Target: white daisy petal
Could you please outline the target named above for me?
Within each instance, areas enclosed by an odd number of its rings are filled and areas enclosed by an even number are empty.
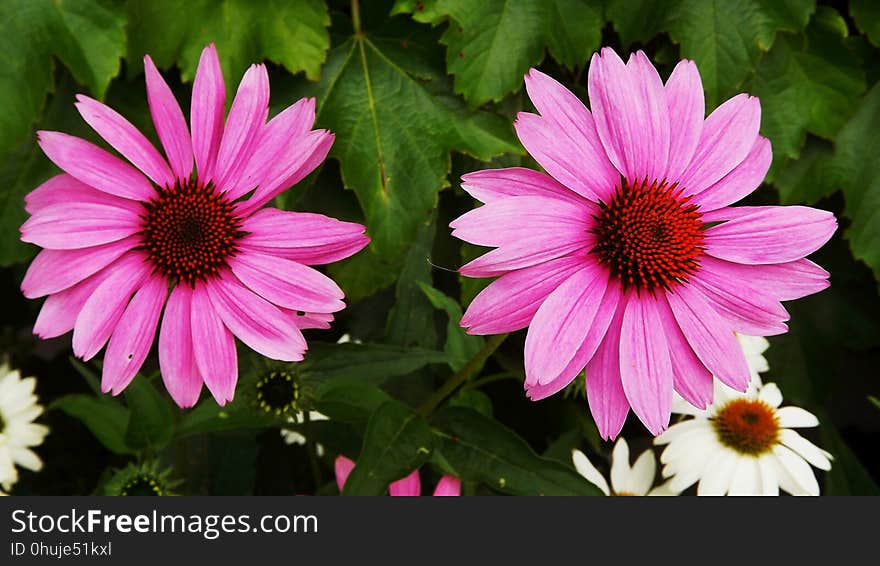
[[[722,449],[718,453],[715,459],[708,463],[700,480],[698,485],[697,492],[698,496],[718,496],[725,495],[729,490],[734,473],[738,465],[741,456],[735,452],[727,449]]]
[[[791,406],[787,406],[777,409],[777,415],[780,426],[786,428],[809,428],[818,426],[819,422],[817,417],[811,413],[799,407]]]
[[[627,484],[626,492],[641,496],[647,494],[653,485],[656,472],[656,460],[652,451],[648,449],[639,456],[632,468]]]
[[[620,437],[617,441],[612,452],[612,462],[610,475],[611,481],[611,486],[614,492],[626,492],[627,479],[631,473],[630,460],[630,453],[628,445],[624,438]]]
[[[809,463],[818,468],[826,471],[831,469],[830,455],[793,430],[787,429],[780,430],[780,439],[783,444],[805,459]]]
[[[779,482],[777,476],[774,456],[773,455],[759,457],[757,463],[761,479],[762,490],[761,494],[767,496],[779,496]]]
[[[814,472],[804,459],[788,448],[781,445],[775,445],[773,452],[781,468],[785,470],[789,475],[791,479],[797,487],[797,493],[793,491],[793,495],[803,494],[819,496],[819,487]],[[785,488],[780,481],[781,487]]]
[[[775,408],[779,407],[783,400],[781,392],[775,383],[767,383],[760,389],[760,393],[758,394],[758,398],[772,407]]]
[[[676,496],[680,494],[680,491],[674,490],[670,482],[666,482],[649,491],[647,495],[650,496]]]
[[[572,452],[572,458],[576,471],[591,483],[600,489],[606,496],[610,495],[610,491],[607,483],[605,479],[602,475],[593,465],[582,451],[575,449]]]
[[[754,496],[762,494],[762,479],[757,458],[751,457],[740,457],[738,465],[730,483],[729,495],[734,496]]]
[[[11,370],[7,364],[2,365],[0,379],[0,422],[3,426],[0,435],[0,484],[6,492],[17,482],[19,476],[16,465],[36,472],[42,468],[43,463],[32,448],[41,444],[48,433],[48,428],[33,422],[43,413],[43,407],[38,404],[38,398],[34,393],[36,386],[36,379],[32,377],[22,378],[19,372]]]

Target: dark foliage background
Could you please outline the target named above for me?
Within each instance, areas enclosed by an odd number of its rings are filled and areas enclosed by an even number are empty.
[[[610,447],[599,441],[580,387],[535,404],[522,395],[522,331],[509,338],[456,394],[444,401],[436,393],[488,340],[464,335],[455,322],[485,281],[461,280],[453,270],[480,251],[450,238],[447,222],[475,205],[457,186],[460,174],[480,168],[536,164],[525,155],[510,126],[516,111],[530,109],[521,78],[531,65],[555,77],[586,101],[586,65],[596,48],[609,45],[622,54],[643,48],[665,78],[680,57],[696,59],[706,87],[707,111],[739,91],[760,96],[763,110],[762,133],[773,141],[774,163],[765,184],[747,202],[808,204],[834,211],[842,226],[831,242],[813,258],[832,273],[831,289],[790,305],[790,333],[770,339],[768,380],[779,383],[787,400],[818,414],[823,426],[810,438],[835,455],[834,468],[820,479],[825,494],[877,494],[880,466],[878,386],[880,359],[880,137],[880,3],[871,1],[755,0],[450,0],[421,1],[219,0],[3,0],[0,6],[0,284],[4,305],[0,318],[0,350],[28,374],[37,376],[51,434],[38,451],[47,464],[41,474],[24,473],[15,493],[80,494],[108,492],[130,463],[169,468],[178,494],[336,493],[331,464],[338,452],[360,460],[363,472],[352,476],[351,492],[379,494],[393,480],[424,464],[422,482],[430,486],[444,471],[463,476],[465,493],[597,493],[570,468],[570,449],[579,446],[606,463]],[[318,125],[338,136],[329,160],[314,174],[278,199],[281,208],[320,212],[365,223],[374,241],[365,252],[328,270],[346,291],[349,305],[329,331],[311,331],[308,361],[283,368],[240,350],[241,380],[235,402],[220,410],[209,397],[191,412],[175,408],[161,386],[154,357],[124,395],[114,399],[96,393],[94,364],[81,365],[71,358],[70,336],[39,342],[30,331],[40,305],[21,296],[18,286],[35,248],[18,242],[25,193],[56,172],[34,143],[36,129],[58,129],[98,141],[73,109],[74,93],[87,92],[117,109],[155,140],[146,105],[141,57],[150,52],[186,109],[199,50],[216,41],[230,94],[249,63],[266,60],[270,68],[273,113],[306,94],[318,97]],[[321,410],[334,420],[301,424],[311,442],[307,446],[285,445],[278,430],[287,419],[265,414],[255,401],[256,380],[274,370],[295,373],[300,387],[299,408]],[[632,416],[623,432],[637,451],[650,444],[647,433]],[[335,345],[344,332],[362,344]],[[327,452],[318,458],[315,441]]]

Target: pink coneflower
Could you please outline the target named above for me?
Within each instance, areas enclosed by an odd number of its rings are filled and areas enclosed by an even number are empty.
[[[699,74],[693,61],[681,60],[665,84],[643,52],[632,55],[626,65],[611,48],[592,56],[588,88],[592,111],[559,83],[534,69],[525,78],[527,91],[539,114],[519,113],[515,126],[521,142],[548,174],[521,168],[478,171],[464,176],[463,188],[485,205],[453,221],[454,235],[473,244],[497,247],[459,270],[468,277],[500,277],[475,298],[461,321],[474,334],[501,333],[529,327],[525,346],[526,392],[535,401],[563,389],[585,367],[589,405],[603,437],[612,438],[620,432],[630,407],[652,433],[658,434],[668,426],[673,389],[696,407],[705,408],[712,400],[714,377],[742,392],[749,383],[749,371],[734,332],[762,336],[785,333],[788,314],[779,301],[799,298],[826,288],[828,273],[804,257],[821,247],[837,228],[832,213],[801,206],[728,207],[759,187],[772,161],[770,141],[759,135],[760,103],[744,93],[731,98],[704,119],[704,97]]]
[[[415,470],[407,476],[389,484],[389,496],[421,496],[421,485],[419,471]],[[444,475],[439,481],[432,496],[459,496],[461,489],[460,480],[454,476]],[[345,483],[356,464],[354,461],[340,454],[335,461],[335,474],[338,488],[341,493]]]
[[[315,117],[315,99],[301,99],[266,123],[269,97],[268,76],[264,65],[254,65],[244,74],[224,125],[225,86],[214,45],[203,50],[194,82],[189,128],[178,103],[148,55],[145,59],[146,87],[152,119],[168,160],[130,123],[110,108],[81,94],[76,105],[86,122],[132,165],[86,141],[59,132],[39,131],[40,148],[66,173],[51,178],[24,198],[31,217],[21,228],[22,240],[46,248],[36,256],[21,285],[27,298],[47,297],[33,330],[46,339],[73,330],[73,350],[78,357],[88,361],[106,345],[101,389],[117,394],[127,386],[148,356],[160,318],[159,361],[165,386],[180,407],[194,406],[204,383],[221,406],[233,398],[237,376],[236,337],[262,355],[285,362],[302,360],[307,347],[301,328],[328,327],[333,313],[344,307],[342,290],[330,279],[308,265],[325,264],[352,255],[369,243],[363,226],[318,215],[262,207],[287,188],[304,178],[324,160],[335,136],[324,130],[311,130]]]

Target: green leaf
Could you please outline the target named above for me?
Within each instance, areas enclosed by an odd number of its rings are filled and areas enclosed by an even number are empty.
[[[874,0],[849,0],[849,13],[852,18],[861,32],[867,35],[871,42],[875,45],[880,46],[880,5]]]
[[[877,135],[880,128],[880,84],[876,84],[863,99],[855,114],[841,130],[835,141],[835,151],[831,164],[837,183],[844,191],[846,202],[845,214],[853,220],[846,233],[853,255],[867,264],[874,272],[875,278],[880,280],[880,161],[876,160],[880,152],[880,140]]]
[[[327,29],[331,21],[325,3],[320,0],[269,0],[261,2],[246,0],[136,0],[128,3],[129,15],[129,39],[128,60],[139,70],[144,54],[150,54],[158,66],[166,68],[177,62],[185,81],[192,81],[203,48],[210,43],[216,44],[228,91],[234,92],[238,80],[250,64],[268,60],[283,66],[292,73],[304,72],[309,80],[318,80],[330,41]]]
[[[392,280],[417,233],[437,203],[437,192],[447,184],[446,176],[450,168],[450,150],[466,151],[482,159],[510,151],[520,151],[509,124],[501,126],[505,119],[495,115],[466,111],[462,104],[446,97],[437,96],[443,85],[442,71],[428,77],[428,63],[420,58],[418,50],[401,50],[402,39],[375,39],[369,30],[362,30],[330,52],[318,92],[317,124],[334,132],[337,137],[330,154],[340,160],[344,186],[355,191],[365,216],[372,242],[360,263],[354,262],[369,280]],[[405,20],[401,20],[400,30],[409,33]],[[508,132],[504,140],[497,138],[499,130]],[[485,123],[499,125],[488,132]]]
[[[770,139],[773,145],[774,161],[778,164],[786,158],[798,158],[807,132],[828,139],[834,137],[852,113],[865,89],[865,79],[855,56],[843,46],[839,27],[833,27],[839,14],[832,9],[823,7],[809,28],[805,37],[786,35],[778,38],[770,52],[763,58],[757,68],[750,92],[759,97],[762,105],[762,133]]]
[[[580,69],[586,66],[591,54],[599,48],[601,37],[601,30],[604,24],[601,4],[591,0],[553,0],[547,4],[546,35],[551,55],[558,61],[570,69]]]
[[[880,409],[880,399],[874,396],[869,395],[867,398],[868,398],[869,402],[875,406],[876,408]]]
[[[706,92],[707,108],[713,108],[721,101],[738,92],[761,53],[770,49],[779,30],[798,31],[806,25],[814,8],[815,0],[789,0],[783,3],[772,0],[682,0],[670,18],[668,29],[671,38],[681,46],[681,56],[696,60]]]
[[[486,394],[476,389],[460,389],[457,393],[450,398],[447,402],[448,406],[468,408],[490,418],[493,416],[493,407],[491,398]]]
[[[10,153],[7,159],[0,164],[0,228],[0,265],[7,266],[28,260],[37,252],[36,246],[21,243],[19,228],[26,220],[27,214],[24,208],[24,196],[47,178],[47,173],[51,168],[51,164],[36,144],[35,138],[29,136],[24,143]]]
[[[278,421],[266,417],[247,407],[243,407],[236,403],[221,407],[211,398],[203,401],[185,414],[178,424],[174,432],[175,438],[181,438],[197,434],[213,433],[225,431],[260,429],[265,428]]]
[[[126,387],[124,393],[130,414],[125,433],[125,443],[132,448],[158,450],[165,446],[172,438],[174,431],[174,411],[166,396],[161,395],[147,378],[139,376]]]
[[[788,160],[779,167],[780,171],[773,176],[773,184],[778,188],[781,204],[785,205],[796,204],[814,204],[823,198],[833,193],[836,189],[836,177],[831,165],[833,153],[833,148],[831,144],[822,140],[808,138],[807,143],[801,151],[798,159]]]
[[[136,451],[126,443],[125,434],[129,418],[129,411],[116,400],[106,397],[99,397],[83,394],[72,394],[61,397],[51,404],[51,408],[59,409],[68,415],[82,422],[102,445],[112,452],[118,454],[130,454]]]
[[[3,23],[3,32],[0,36],[0,62],[4,71],[0,75],[0,105],[3,109],[0,119],[0,158],[5,158],[8,152],[24,140],[40,114],[45,97],[53,88],[52,58],[57,56],[71,72],[79,84],[86,85],[94,96],[103,97],[109,82],[119,72],[120,60],[125,51],[124,16],[112,5],[94,0],[6,0],[0,3],[0,19]]]
[[[357,344],[353,343],[333,344],[315,342],[310,345],[307,361],[302,364],[303,375],[314,380],[329,380],[341,378],[350,378],[373,383],[380,383],[389,377],[409,374],[427,365],[446,362],[446,355],[442,352],[418,348],[407,348],[399,346],[378,344]]]
[[[432,217],[432,221],[421,226],[414,244],[407,253],[402,270],[395,289],[395,304],[389,312],[385,336],[388,342],[405,346],[417,345],[432,348],[437,346],[437,334],[434,321],[435,310],[421,289],[420,284],[432,284],[432,267],[429,261],[436,230],[436,224]]]
[[[578,474],[573,468],[537,455],[524,440],[500,423],[469,409],[460,407],[450,407],[440,411],[431,422],[439,442],[437,449],[454,469],[455,475],[466,481],[479,481],[500,491],[518,495],[602,495],[600,491]]]
[[[347,479],[343,491],[343,495],[382,495],[390,483],[404,477],[427,461],[433,448],[433,436],[426,420],[401,403],[392,400],[381,405],[371,417],[368,423],[361,452],[355,467]]]
[[[769,50],[773,44],[777,31],[799,31],[806,25],[815,7],[815,0],[788,0],[781,2],[774,0],[673,0],[667,3],[649,2],[645,0],[612,0],[607,11],[609,19],[626,43],[634,41],[646,42],[660,31],[668,32],[672,40],[680,45],[682,57],[696,60],[706,93],[707,108],[712,109],[721,101],[737,93],[762,52]]]
[[[333,380],[321,383],[316,392],[314,401],[317,409],[333,420],[348,422],[365,422],[384,403],[390,400],[389,396],[376,386],[355,378],[338,378]]]
[[[462,317],[462,309],[456,301],[437,290],[425,284],[420,283],[421,288],[435,308],[443,310],[447,313],[448,317],[446,343],[444,349],[449,365],[454,371],[458,371],[465,366],[470,359],[482,349],[485,340],[478,336],[468,335],[459,323]]]

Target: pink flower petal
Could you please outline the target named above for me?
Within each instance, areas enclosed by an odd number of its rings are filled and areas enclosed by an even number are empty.
[[[132,295],[140,286],[151,270],[151,266],[140,252],[129,252],[110,267],[105,280],[98,286],[85,303],[75,322],[72,344],[75,355],[87,361],[97,354],[113,333]]]
[[[720,276],[732,281],[747,281],[767,295],[771,296],[780,301],[794,300],[823,290],[829,286],[829,273],[811,261],[804,259],[779,264],[757,265],[745,265],[718,259],[705,255],[700,259],[702,266],[710,268]]]
[[[586,336],[571,359],[553,380],[545,384],[525,383],[526,395],[533,401],[540,400],[556,393],[571,383],[584,368],[596,352],[603,340],[615,314],[623,298],[621,288],[618,282],[613,279],[609,281],[595,315],[588,329]]]
[[[162,187],[170,187],[174,181],[171,171],[168,165],[159,153],[140,131],[116,111],[105,105],[84,95],[79,94],[75,105],[86,122],[105,140],[116,150],[145,174],[156,184]]]
[[[658,299],[651,297],[631,294],[627,302],[622,320],[620,344],[620,369],[622,386],[633,411],[653,435],[657,435],[667,428],[671,414],[671,406],[674,378],[668,343],[662,329],[663,324],[657,305]]]
[[[750,380],[750,375],[743,352],[731,328],[712,307],[699,291],[691,285],[683,284],[666,293],[668,302],[681,330],[697,357],[710,372],[724,383],[739,391],[745,391]]]
[[[433,493],[433,496],[460,496],[461,490],[461,483],[460,479],[450,475],[444,475],[439,481]]]
[[[586,390],[589,406],[601,437],[607,440],[616,438],[625,422],[630,406],[622,386],[620,368],[620,348],[621,326],[625,304],[619,304],[603,340],[595,354],[586,367],[585,377],[586,381]]]
[[[421,488],[419,474],[417,469],[410,474],[402,479],[394,482],[389,485],[389,496],[419,496],[421,493]]]
[[[109,341],[103,362],[101,388],[104,393],[111,392],[116,396],[125,389],[141,368],[152,345],[160,315],[167,295],[167,283],[164,277],[154,274],[149,277],[135,294],[122,315]]]
[[[193,149],[199,179],[203,184],[213,179],[214,169],[223,132],[226,93],[225,86],[215,45],[212,43],[202,51],[193,86],[190,117]]]
[[[59,132],[41,131],[38,134],[38,142],[47,157],[62,169],[83,183],[110,194],[125,198],[145,201],[155,196],[155,190],[148,180],[139,171],[102,149],[82,139]]]
[[[229,260],[229,265],[235,275],[250,289],[268,301],[278,306],[293,310],[328,313],[343,310],[346,304],[341,301],[345,294],[332,279],[314,269],[290,260],[252,252],[238,254]]]
[[[705,233],[706,252],[717,258],[744,264],[765,264],[784,263],[801,259],[818,249],[830,239],[837,227],[836,219],[830,212],[803,206],[767,206],[752,208],[749,214],[709,228]]]
[[[301,361],[307,348],[305,339],[300,331],[282,311],[243,286],[228,274],[206,283],[207,292],[214,309],[227,328],[237,337],[255,351],[272,359],[286,361]],[[199,367],[203,375],[208,376],[200,361]],[[199,316],[194,309],[193,316]]]
[[[164,384],[175,403],[182,408],[193,407],[197,402],[201,392],[203,380],[199,372],[195,358],[191,320],[192,314],[192,290],[188,285],[178,284],[171,293],[166,305],[159,336],[158,350],[161,373]]]
[[[303,98],[287,108],[276,116],[260,129],[258,133],[252,157],[245,166],[243,174],[239,178],[236,184],[228,187],[227,192],[229,199],[235,200],[258,186],[262,185],[268,174],[289,145],[308,133],[314,123],[315,117],[315,98]]]
[[[262,207],[282,192],[300,181],[320,165],[325,159],[335,139],[335,135],[325,130],[314,130],[288,146],[279,157],[275,166],[267,174],[262,183],[248,200],[241,203],[238,211],[240,215],[247,216],[257,209]]]
[[[682,60],[676,65],[665,86],[668,106],[670,129],[669,160],[665,177],[673,182],[677,180],[690,163],[700,138],[705,117],[705,99],[700,75],[695,63],[690,60]]]
[[[725,207],[740,200],[758,188],[763,181],[772,162],[772,150],[770,140],[759,135],[749,153],[741,163],[719,181],[694,196],[692,202],[700,206],[701,211],[706,212]]]
[[[137,214],[143,211],[142,205],[132,200],[116,197],[85,184],[68,174],[64,173],[54,176],[33,190],[25,196],[25,210],[32,215],[37,214],[44,209],[56,205],[67,205],[73,203],[100,204],[112,206],[125,209]]]
[[[43,304],[34,326],[33,331],[35,335],[43,339],[48,339],[63,335],[73,329],[77,318],[85,303],[94,291],[106,277],[107,269],[87,278],[73,286],[47,297]]]
[[[192,292],[191,303],[191,324],[193,349],[199,374],[204,378],[205,384],[218,404],[222,406],[233,399],[238,375],[237,356],[233,334],[227,329],[208,296],[205,284],[197,284]]]
[[[461,267],[458,272],[467,277],[492,277],[502,275],[508,272],[529,267],[560,257],[587,249],[592,249],[596,239],[594,234],[585,231],[578,240],[560,242],[553,233],[536,233],[529,238],[510,243],[487,253]]]
[[[514,331],[527,327],[537,310],[550,293],[585,263],[582,257],[576,255],[558,258],[533,266],[507,273],[489,285],[474,298],[461,320],[461,326],[467,328],[469,334],[496,334]]]
[[[289,316],[295,326],[301,330],[310,329],[330,329],[330,324],[334,319],[333,314],[325,313],[311,313],[300,311],[294,311],[282,308],[281,310]]]
[[[174,95],[157,69],[149,55],[144,57],[144,63],[147,97],[154,126],[167,156],[174,176],[181,181],[187,181],[192,173],[193,161],[193,145],[184,115]]]
[[[503,199],[487,204],[467,212],[450,223],[453,236],[476,245],[496,247],[518,242],[533,237],[535,233],[552,233],[554,237],[560,241],[581,241],[584,233],[589,231],[595,221],[592,217],[594,207],[590,206],[586,203],[573,203],[556,199],[533,196],[518,196]]]
[[[608,326],[610,317],[603,321],[595,320],[600,312],[600,306],[608,284],[607,270],[593,265],[586,265],[577,271],[548,296],[536,313],[529,327],[525,343],[525,358],[526,382],[530,385],[545,385],[555,380],[565,370],[585,341],[593,324]],[[601,336],[593,346],[593,351],[597,347]]]
[[[264,65],[252,65],[242,78],[229,112],[218,152],[216,168],[214,178],[218,187],[223,191],[235,186],[252,156],[258,134],[265,123],[268,115],[269,87],[268,75]]]
[[[348,477],[355,466],[355,462],[347,457],[340,455],[335,459],[334,467],[336,480],[339,491],[342,492],[345,483]]]
[[[22,292],[26,298],[36,298],[61,291],[74,285],[96,273],[116,260],[126,252],[140,244],[140,239],[135,236],[104,245],[74,250],[43,250],[39,252],[30,265],[21,285]]]
[[[719,260],[707,257],[698,273],[694,275],[689,283],[699,289],[703,297],[707,299],[715,311],[723,317],[734,331],[753,336],[769,336],[785,333],[789,328],[783,323],[790,318],[787,312],[777,299],[760,288],[751,284],[749,280],[730,279],[723,268],[719,272],[715,268]]]
[[[141,231],[142,220],[133,211],[105,204],[72,202],[68,204],[57,204],[42,209],[23,224],[21,228],[21,241],[32,243],[47,249],[82,249],[118,241]]]
[[[371,239],[364,234],[365,228],[360,224],[341,221],[319,214],[283,211],[272,208],[264,208],[259,210],[244,220],[242,230],[249,233],[239,241],[242,249],[255,251],[263,254],[280,256],[307,265],[327,264],[346,258],[363,249]]]
[[[563,185],[547,174],[537,171],[520,167],[480,170],[462,176],[461,188],[477,200],[486,203],[513,196],[534,196],[555,198],[578,203],[583,202],[583,198]]]
[[[679,183],[684,189],[685,194],[697,194],[720,180],[744,160],[755,143],[760,125],[761,111],[759,100],[743,93],[728,100],[717,108],[705,121],[697,147],[690,164],[680,178]]]
[[[593,199],[593,195],[605,200],[619,181],[619,173],[608,159],[597,133],[592,115],[575,95],[555,80],[532,68],[525,78],[525,85],[530,98],[544,121],[543,130],[560,143],[568,148],[573,157],[559,173],[569,181],[562,181],[582,196]],[[547,170],[550,174],[556,176],[554,171]]]
[[[690,404],[702,410],[706,409],[713,401],[714,387],[714,380],[712,374],[701,362],[692,349],[673,314],[665,297],[659,296],[656,303],[657,309],[662,325],[662,333],[666,338],[669,348],[670,360],[672,364],[674,390]]]
[[[627,66],[611,48],[603,48],[600,55],[594,54],[589,68],[588,88],[596,129],[611,162],[631,183],[647,178],[651,180],[663,177],[667,167],[670,133],[667,99],[661,79],[643,52],[633,53]]]

